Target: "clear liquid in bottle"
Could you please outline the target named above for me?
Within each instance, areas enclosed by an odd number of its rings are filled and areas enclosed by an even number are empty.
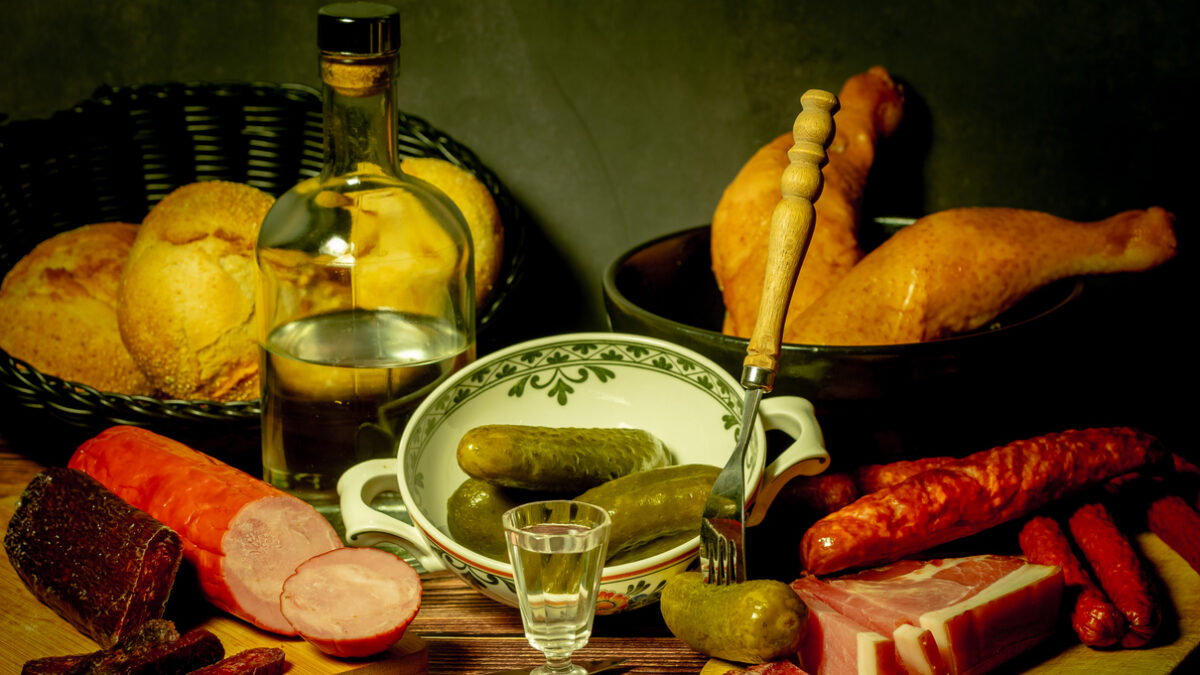
[[[473,349],[458,332],[417,317],[392,312],[350,310],[307,317],[276,328],[269,337],[262,356],[264,396],[263,425],[264,477],[272,484],[315,504],[336,503],[336,481],[347,468],[374,456],[358,439],[364,427],[372,424],[397,438],[420,402],[449,375],[474,359]]]
[[[267,481],[314,504],[327,513],[337,509],[336,483],[343,472],[361,460],[396,456],[396,442],[414,410],[435,387],[475,357],[473,253],[470,234],[460,212],[447,197],[428,184],[406,176],[398,167],[394,85],[399,41],[399,16],[394,7],[358,2],[324,6],[317,15],[324,102],[324,164],[319,175],[303,181],[278,199],[260,227],[257,251],[259,292],[256,306],[261,348],[263,475]]]

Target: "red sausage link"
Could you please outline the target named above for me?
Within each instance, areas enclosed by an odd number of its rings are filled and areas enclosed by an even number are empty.
[[[1187,561],[1192,568],[1200,573],[1200,514],[1178,495],[1169,495],[1153,501],[1147,512],[1147,522],[1150,530]]]
[[[1027,521],[1019,535],[1019,544],[1027,560],[1033,563],[1059,566],[1062,570],[1065,583],[1080,589],[1072,615],[1072,626],[1083,644],[1093,647],[1108,647],[1118,643],[1126,631],[1125,619],[1121,613],[1096,585],[1071,548],[1071,543],[1057,522],[1050,517],[1038,516]]]
[[[202,591],[212,604],[265,630],[286,635],[297,634],[280,611],[279,596],[284,580],[305,560],[343,545],[331,524],[309,504],[231,466],[169,438],[139,427],[112,426],[79,446],[67,466],[84,471],[134,507],[138,507],[180,534],[184,557],[195,566]]]
[[[1106,647],[1115,645],[1122,639],[1128,628],[1123,615],[1097,586],[1083,589],[1077,599],[1071,618],[1072,626],[1083,644],[1092,647]]]
[[[848,506],[817,521],[803,535],[800,550],[806,571],[818,575],[890,562],[1026,515],[1047,503],[1118,476],[1167,459],[1161,445],[1151,436],[1126,427],[1063,432],[1015,442],[923,471],[899,483],[864,496]]]
[[[854,483],[861,494],[868,494],[897,484],[920,473],[933,469],[942,468],[956,461],[951,457],[929,457],[913,460],[903,460],[880,465],[869,465],[854,470],[853,475]]]
[[[796,479],[788,482],[784,488],[781,497],[804,507],[809,511],[820,516],[828,514],[848,505],[858,498],[858,492],[850,476],[845,473],[830,473]]]
[[[1121,641],[1122,646],[1131,648],[1143,646],[1152,638],[1161,622],[1161,613],[1152,582],[1130,541],[1117,527],[1107,509],[1100,502],[1081,506],[1069,519],[1069,528],[1105,592],[1127,620],[1129,629]]]

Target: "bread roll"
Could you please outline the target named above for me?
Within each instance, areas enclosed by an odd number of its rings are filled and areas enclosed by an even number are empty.
[[[182,186],[167,196],[147,214],[131,252],[124,276],[117,311],[121,335],[135,362],[158,389],[169,398],[225,401],[254,399],[259,395],[257,329],[255,323],[256,267],[254,252],[259,226],[273,202],[273,197],[248,185],[218,181],[207,181]]]
[[[824,188],[815,205],[816,220],[810,245],[801,267],[787,313],[783,337],[786,342],[797,342],[789,327],[798,315],[845,275],[864,256],[857,240],[859,213],[868,173],[873,163],[877,139],[891,135],[903,117],[904,92],[883,67],[876,66],[847,80],[839,94],[840,107],[834,116],[835,135],[828,150],[829,161],[823,170]],[[790,131],[774,139],[751,157],[725,190],[714,213],[711,231],[711,249],[714,275],[722,291],[727,313],[723,332],[746,338],[752,333],[759,308],[772,213],[781,199],[781,178],[789,162],[787,152],[795,142]]]
[[[101,391],[132,395],[151,395],[155,391],[125,348],[118,328],[117,307],[121,274],[138,231],[138,225],[114,222],[88,225],[59,234],[41,243],[15,265],[0,288],[0,347],[44,373],[91,386]]]
[[[473,241],[475,261],[474,266],[476,303],[481,308],[494,289],[503,259],[504,232],[499,211],[492,195],[485,185],[470,172],[448,161],[435,158],[419,158],[409,157],[402,161],[401,170],[407,174],[428,182],[446,194],[462,213],[470,229]]]

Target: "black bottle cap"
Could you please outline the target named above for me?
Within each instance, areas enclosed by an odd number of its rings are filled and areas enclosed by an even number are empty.
[[[318,47],[323,52],[350,55],[367,55],[382,54],[398,50],[400,43],[400,19],[398,9],[384,4],[365,2],[347,2],[327,5],[318,11]]]

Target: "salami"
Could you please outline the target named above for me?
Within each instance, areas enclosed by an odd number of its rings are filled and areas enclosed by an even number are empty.
[[[50,467],[33,478],[20,496],[3,542],[13,568],[33,594],[101,646],[110,647],[149,621],[161,618],[182,558],[181,538],[167,526],[126,502],[82,471],[61,467]]]
[[[195,566],[204,595],[216,606],[260,628],[283,635],[297,634],[284,617],[278,605],[283,582],[305,560],[342,546],[334,528],[310,505],[218,460],[149,430],[119,425],[106,430],[79,446],[67,466],[85,471],[129,503],[144,510],[180,533],[184,557]]]
[[[803,535],[799,551],[806,570],[819,576],[846,569],[890,562],[1029,514],[1040,506],[1111,478],[1161,461],[1166,455],[1153,437],[1129,428],[1103,428],[1057,433],[1019,441],[971,455],[919,473],[896,484],[863,496],[853,503],[817,521]]]
[[[1161,613],[1151,579],[1128,538],[1117,528],[1106,508],[1100,502],[1081,506],[1071,517],[1068,524],[1072,535],[1099,581],[1100,586],[1125,617],[1129,629],[1119,642],[1122,646],[1130,648],[1143,646],[1152,638],[1161,622]]]
[[[1082,643],[1091,647],[1108,647],[1117,644],[1125,633],[1126,626],[1124,616],[1096,585],[1072,549],[1070,541],[1055,519],[1039,515],[1027,521],[1019,536],[1019,543],[1024,556],[1032,563],[1061,567],[1065,585],[1079,589],[1071,619],[1073,628]]]

